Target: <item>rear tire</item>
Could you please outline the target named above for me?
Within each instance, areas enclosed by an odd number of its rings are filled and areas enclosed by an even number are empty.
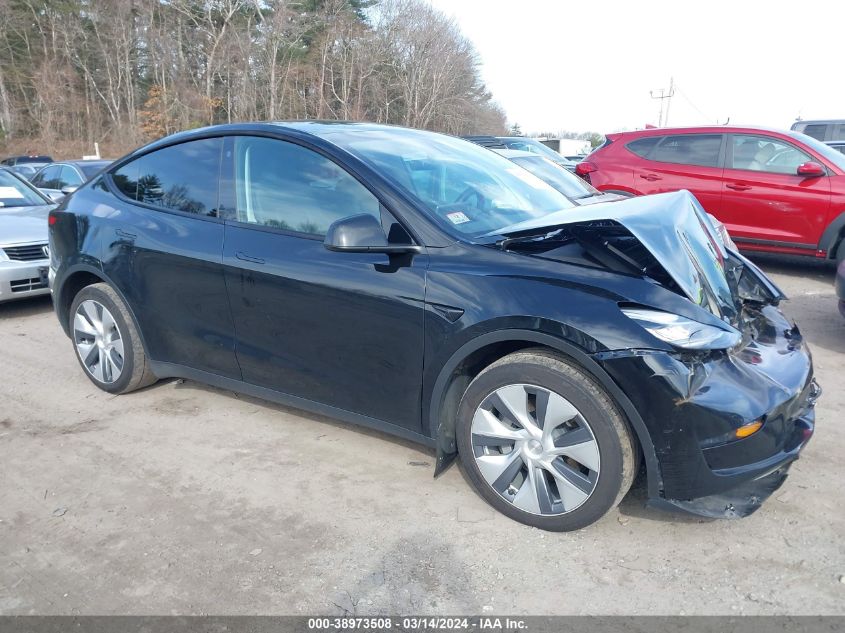
[[[567,531],[580,529],[596,521],[618,504],[630,488],[638,468],[639,451],[629,426],[613,401],[596,380],[568,358],[547,349],[535,348],[510,354],[487,367],[469,385],[459,406],[456,431],[459,454],[465,471],[479,494],[495,508],[512,519],[531,526],[550,531]]]
[[[157,379],[151,370],[135,324],[124,302],[111,287],[104,283],[97,283],[84,288],[77,294],[72,303],[69,316],[72,342],[76,356],[86,375],[97,387],[110,393],[121,394],[130,392],[153,384]]]

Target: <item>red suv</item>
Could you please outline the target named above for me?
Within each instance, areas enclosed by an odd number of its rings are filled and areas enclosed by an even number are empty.
[[[795,132],[730,126],[664,129],[657,129],[609,134],[605,143],[578,165],[576,171],[600,190],[628,195],[639,195],[686,189],[696,196],[705,209],[724,223],[737,245],[743,249],[834,258],[841,261],[845,256],[845,155],[811,137]]]

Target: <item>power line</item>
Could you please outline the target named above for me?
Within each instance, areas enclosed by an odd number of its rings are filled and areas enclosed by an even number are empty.
[[[677,84],[675,84],[675,88],[676,88],[678,92],[690,106],[704,118],[709,121],[717,121],[715,118],[711,117],[706,114],[691,101],[691,100]]]

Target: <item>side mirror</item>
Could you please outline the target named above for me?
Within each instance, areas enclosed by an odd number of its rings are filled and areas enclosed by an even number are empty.
[[[340,219],[331,224],[324,239],[324,245],[328,250],[342,252],[367,252],[392,254],[415,253],[421,250],[419,246],[409,244],[401,245],[395,245],[389,244],[381,224],[375,217],[369,214],[360,214]]]
[[[67,185],[69,186],[62,187],[61,190],[62,194],[67,195],[74,193],[79,187],[77,186],[71,185]]]
[[[806,178],[812,178],[824,176],[826,172],[825,168],[820,164],[814,161],[807,161],[798,166],[796,174]]]

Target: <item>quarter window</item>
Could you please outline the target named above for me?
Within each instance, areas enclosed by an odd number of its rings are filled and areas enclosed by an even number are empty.
[[[769,137],[742,135],[734,135],[732,142],[732,155],[731,168],[736,169],[795,175],[799,165],[810,160],[809,156],[792,145]]]
[[[134,200],[166,209],[201,215],[217,216],[218,181],[222,138],[213,138],[188,142],[164,148],[143,156],[123,166],[111,174],[116,187],[126,196]]]
[[[722,137],[718,134],[688,134],[664,137],[658,146],[651,152],[650,159],[655,161],[673,163],[715,167],[719,166],[719,158]]]
[[[366,213],[380,219],[380,206],[377,198],[352,176],[332,161],[311,150],[289,142],[259,137],[235,137],[235,148],[237,217],[238,221],[320,236],[325,235],[330,225],[336,220],[355,215]]]
[[[646,159],[651,151],[663,137],[655,136],[651,137],[647,137],[635,140],[627,144],[626,146],[630,151]]]

